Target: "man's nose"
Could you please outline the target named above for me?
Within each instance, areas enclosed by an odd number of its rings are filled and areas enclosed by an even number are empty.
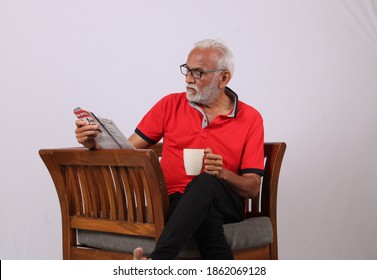
[[[191,71],[189,71],[186,76],[186,80],[185,78],[187,84],[194,84],[196,80],[195,79],[192,75]]]

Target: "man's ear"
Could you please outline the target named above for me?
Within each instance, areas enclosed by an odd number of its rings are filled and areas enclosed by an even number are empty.
[[[231,78],[231,73],[229,71],[225,71],[225,73],[224,71],[220,77],[220,87],[221,87],[225,88],[226,86],[229,82]]]

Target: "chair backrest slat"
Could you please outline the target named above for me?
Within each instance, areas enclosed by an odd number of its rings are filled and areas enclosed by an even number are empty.
[[[129,172],[126,168],[120,168],[120,173],[121,179],[125,193],[126,209],[125,216],[126,214],[126,220],[131,223],[136,221],[135,216],[136,218],[136,208],[134,203],[135,199],[134,197],[135,197],[133,189],[131,188]]]
[[[74,166],[69,166],[65,168],[66,172],[65,176],[67,183],[66,181],[66,186],[67,190],[62,190],[62,192],[66,192],[69,197],[69,211],[72,215],[76,215],[81,216],[84,212],[82,206],[83,205],[80,184],[77,173],[77,168]]]
[[[110,166],[113,177],[115,189],[115,199],[117,207],[117,216],[120,221],[125,221],[126,206],[124,189],[119,172],[119,167],[111,167]]]
[[[101,214],[101,210],[99,200],[99,194],[97,182],[94,179],[94,172],[92,167],[86,167],[88,168],[84,168],[84,172],[87,184],[88,184],[89,188],[88,201],[90,201],[90,206],[91,210],[89,214],[89,217],[98,218],[100,218]]]

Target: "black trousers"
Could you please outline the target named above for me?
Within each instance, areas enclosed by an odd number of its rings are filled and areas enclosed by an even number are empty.
[[[232,189],[221,180],[216,177],[203,173],[192,180],[188,185],[183,195],[175,194],[171,195],[171,207],[174,209],[155,248],[150,257],[153,259],[174,259],[185,245],[187,241],[193,238],[196,240],[200,252],[203,259],[233,259],[233,255],[229,245],[224,235],[223,224],[242,221],[244,216],[244,199],[233,192]]]

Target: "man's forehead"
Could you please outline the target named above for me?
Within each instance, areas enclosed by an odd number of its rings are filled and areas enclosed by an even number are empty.
[[[212,68],[217,66],[217,63],[219,55],[218,51],[214,49],[201,49],[195,48],[189,53],[186,64],[190,68],[194,68],[192,69],[199,68]]]

